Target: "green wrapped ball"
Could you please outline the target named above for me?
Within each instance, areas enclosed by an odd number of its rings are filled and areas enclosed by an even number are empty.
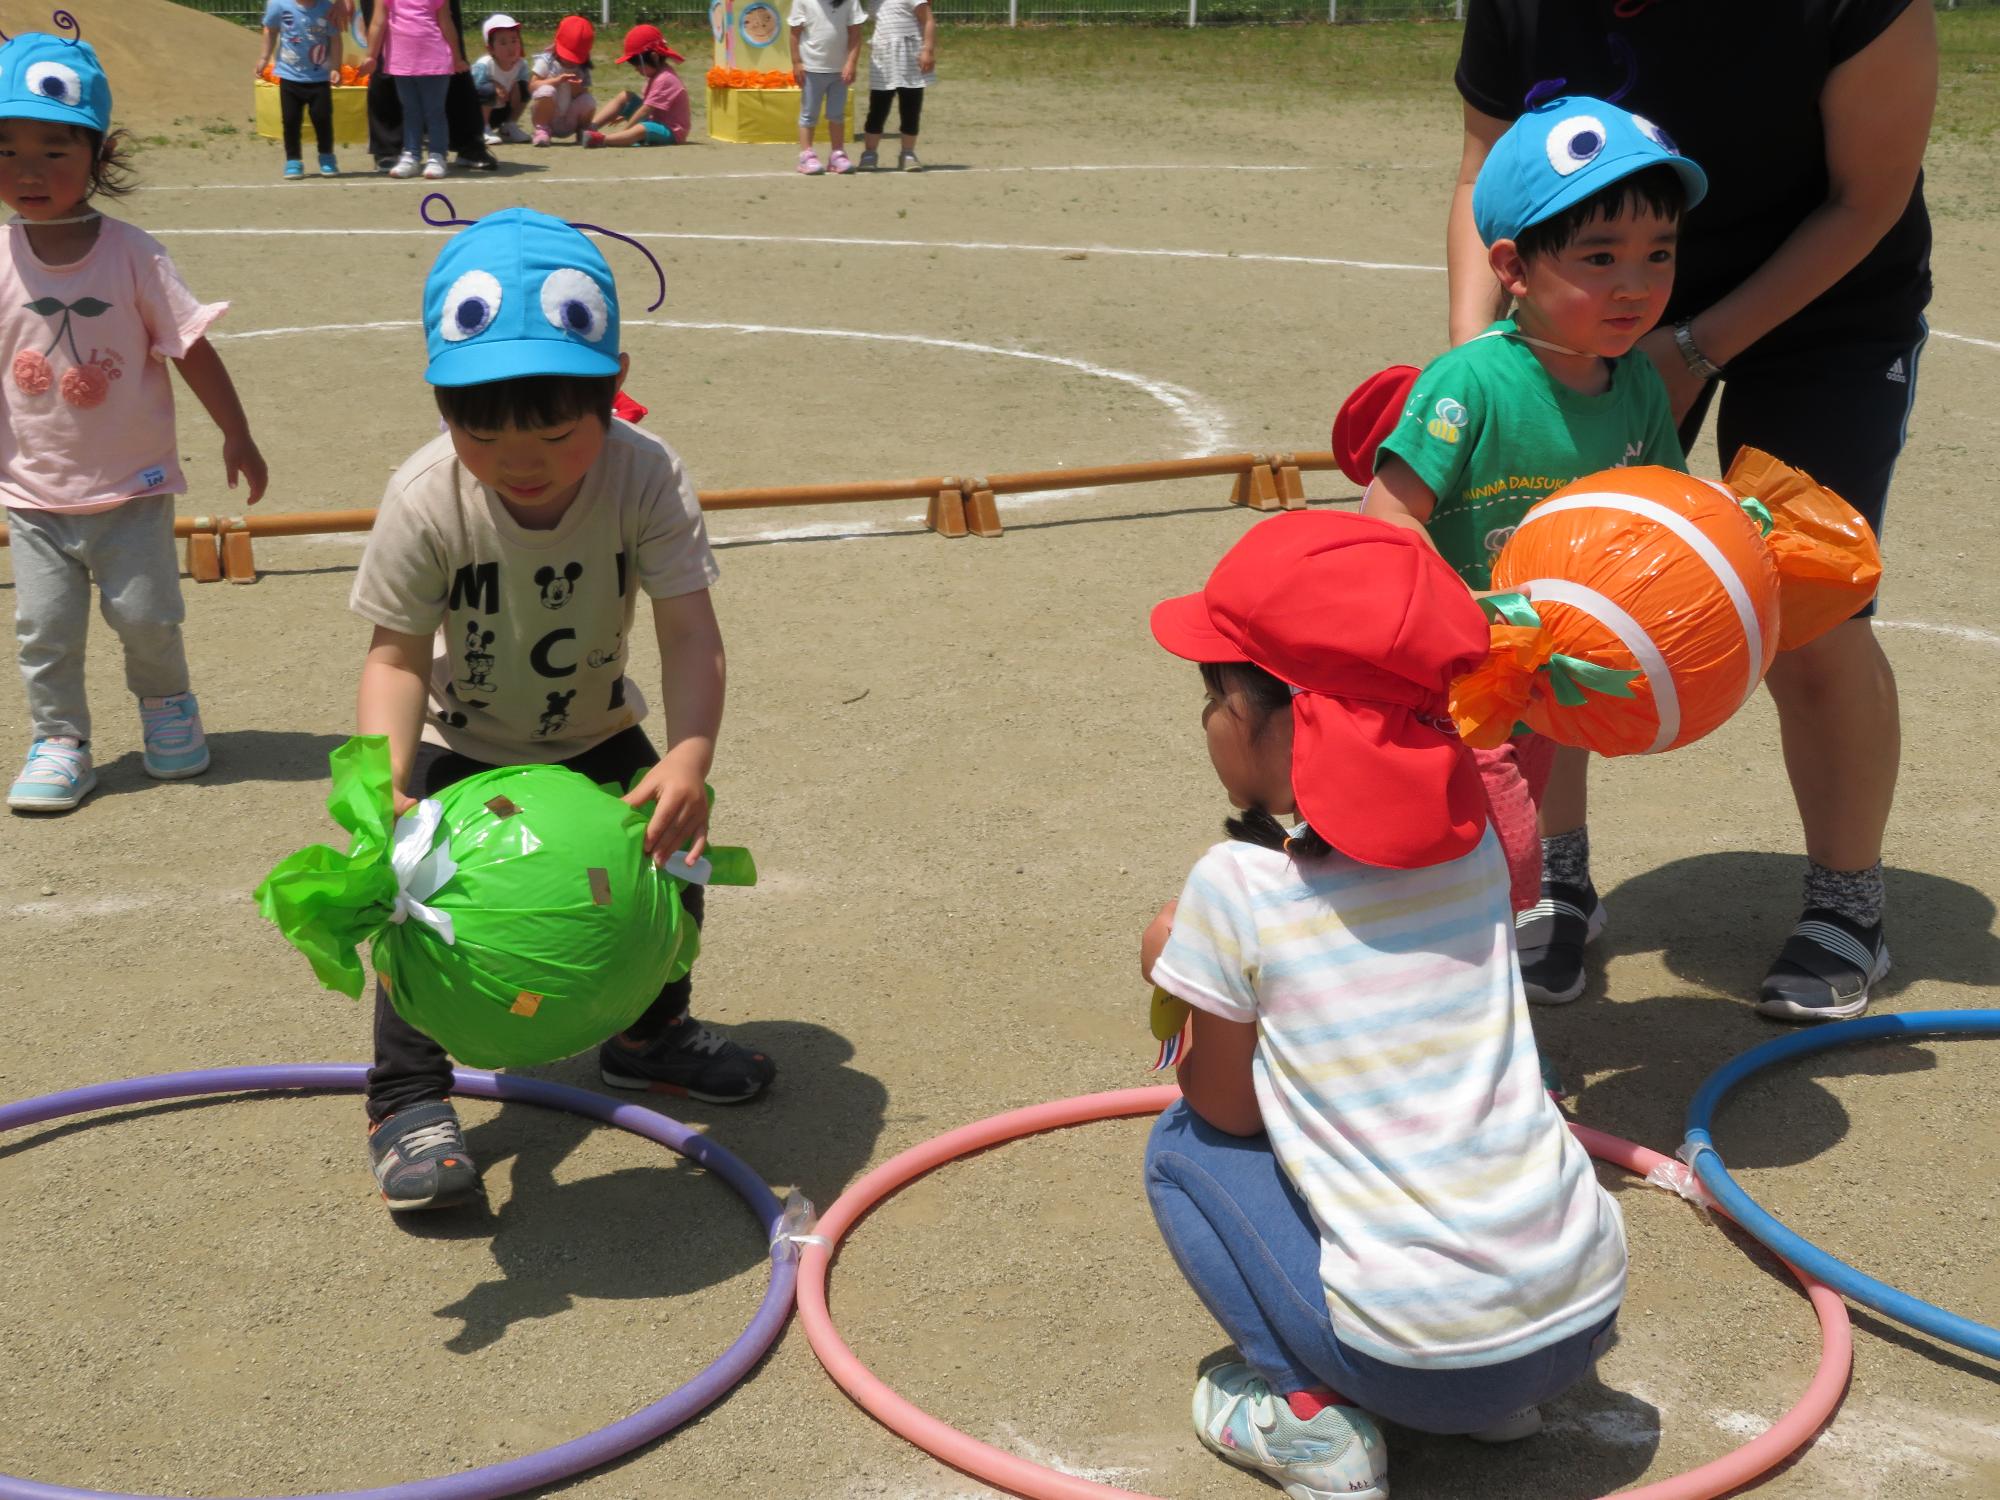
[[[322,984],[358,998],[365,982],[357,946],[369,941],[373,964],[396,1012],[462,1062],[484,1068],[553,1062],[596,1045],[638,1020],[665,984],[686,975],[699,951],[699,931],[681,901],[684,882],[646,857],[643,846],[647,814],[573,771],[546,765],[503,767],[468,778],[395,820],[386,739],[363,736],[333,752],[329,812],[354,838],[346,855],[317,844],[282,861],[255,891],[260,909],[310,961]],[[756,874],[746,850],[711,849],[712,883],[752,884]]]

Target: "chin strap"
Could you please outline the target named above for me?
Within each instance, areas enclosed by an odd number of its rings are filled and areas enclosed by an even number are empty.
[[[1590,352],[1576,349],[1528,335],[1518,330],[1502,330],[1494,329],[1481,334],[1476,338],[1492,338],[1497,337],[1512,338],[1535,348],[1549,352],[1587,358],[1594,357]]]
[[[99,211],[92,210],[83,214],[61,218],[36,221],[29,221],[16,214],[6,221],[10,224],[26,224],[32,227],[49,227],[81,224],[95,221],[103,217]]]

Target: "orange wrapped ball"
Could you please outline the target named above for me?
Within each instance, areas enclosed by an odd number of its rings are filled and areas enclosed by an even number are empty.
[[[1488,662],[1453,685],[1452,712],[1469,744],[1497,746],[1520,722],[1551,739],[1609,756],[1670,750],[1696,741],[1724,723],[1755,692],[1778,650],[1802,644],[1849,617],[1872,596],[1880,575],[1879,552],[1867,523],[1838,497],[1764,454],[1745,449],[1726,486],[1662,468],[1620,468],[1581,478],[1534,505],[1505,546],[1492,569],[1492,647]]]

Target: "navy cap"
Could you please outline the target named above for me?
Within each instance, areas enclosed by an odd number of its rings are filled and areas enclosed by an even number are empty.
[[[112,108],[111,89],[94,49],[87,42],[37,32],[20,34],[0,46],[0,118],[47,120],[109,134]]]
[[[526,208],[511,208],[487,215],[453,237],[441,251],[424,284],[423,319],[429,356],[425,379],[435,386],[463,386],[534,375],[616,376],[619,364],[619,313],[615,281],[604,257],[586,236],[566,222]]]
[[[1688,208],[1705,196],[1708,180],[1700,167],[1681,154],[1660,126],[1607,101],[1583,95],[1553,99],[1522,115],[1495,143],[1475,182],[1472,204],[1476,226],[1484,243],[1515,239],[1524,231],[1625,178],[1658,165],[1670,165],[1682,180]]]

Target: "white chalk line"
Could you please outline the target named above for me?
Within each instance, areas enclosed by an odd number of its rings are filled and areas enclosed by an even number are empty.
[[[2000,634],[1972,627],[1916,621],[1877,619],[1876,624],[1882,628],[1902,629],[1943,636],[1983,645],[2000,647]]]
[[[1266,252],[1026,242],[928,240],[884,237],[777,235],[744,232],[634,231],[630,237],[640,240],[934,250],[1067,255],[1284,265],[1386,272],[1444,274],[1447,268],[1441,265]],[[156,236],[209,237],[414,237],[441,238],[455,231],[431,228],[171,227],[148,230]],[[1931,337],[1999,351],[2000,341],[1931,328]]]
[[[609,187],[643,183],[693,184],[766,180],[788,180],[800,175],[793,169],[738,172],[580,176],[536,175],[530,178],[501,173],[455,174],[448,178],[452,191],[470,187],[579,185]],[[1075,164],[1028,166],[968,166],[939,169],[948,177],[962,174],[1001,175],[1074,173],[1185,172],[1293,173],[1321,170],[1314,164],[1137,163],[1133,164]],[[331,181],[315,180],[308,186],[295,181],[142,185],[133,191],[153,193],[240,191],[324,192],[336,183],[341,187],[381,187],[408,192],[410,183],[369,172],[352,172]]]
[[[1070,369],[1097,378],[1116,382],[1141,391],[1168,409],[1189,437],[1197,453],[1221,450],[1226,445],[1227,423],[1198,393],[1177,385],[1082,359],[981,343],[915,334],[702,320],[626,319],[623,326],[685,331],[811,337],[900,344],[1016,359]],[[381,320],[371,322],[292,326],[211,334],[212,341],[270,338],[311,334],[405,330],[418,327],[416,320]]]

